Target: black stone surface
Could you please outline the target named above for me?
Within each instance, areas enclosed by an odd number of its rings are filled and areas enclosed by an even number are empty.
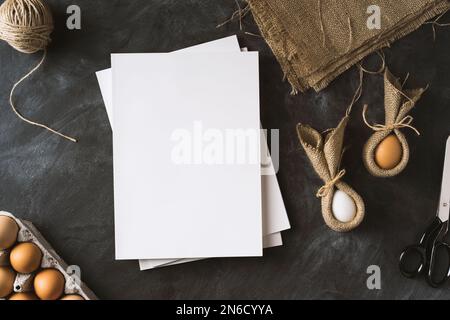
[[[371,132],[361,121],[362,103],[370,103],[370,119],[383,120],[383,84],[381,76],[366,76],[362,100],[355,108],[347,133],[346,143],[349,147],[342,162],[348,172],[345,179],[365,198],[368,215],[360,228],[349,234],[335,233],[325,226],[320,213],[320,203],[314,195],[321,184],[299,146],[295,131],[297,122],[307,123],[321,130],[335,126],[342,116],[357,85],[357,71],[353,69],[345,73],[319,94],[313,92],[292,96],[278,64],[263,39],[240,32],[237,21],[219,29],[215,26],[229,17],[235,9],[235,1],[185,0],[49,0],[56,20],[56,28],[46,61],[42,69],[17,90],[16,102],[21,112],[31,118],[48,124],[78,138],[80,143],[74,144],[20,121],[9,108],[8,97],[11,86],[39,60],[40,54],[27,55],[16,52],[4,42],[0,42],[0,207],[33,222],[66,261],[81,266],[83,279],[100,298],[109,299],[201,298],[312,299],[348,298],[365,299],[425,299],[450,298],[449,285],[439,289],[430,289],[423,279],[407,280],[400,275],[397,265],[398,256],[404,246],[415,241],[435,213],[439,196],[445,139],[450,133],[450,67],[448,63],[450,31],[439,27],[435,43],[429,24],[385,49],[388,65],[395,75],[403,77],[410,72],[410,87],[430,85],[430,89],[412,112],[417,127],[423,134],[419,137],[406,130],[411,149],[411,160],[406,170],[395,179],[372,178],[364,168],[361,158],[362,147]],[[286,206],[292,223],[292,230],[283,233],[284,247],[266,250],[263,258],[213,259],[140,273],[137,261],[114,261],[113,188],[111,131],[94,72],[109,66],[109,53],[114,52],[161,52],[174,50],[237,33],[242,45],[260,51],[262,123],[267,128],[279,128],[281,136],[281,164],[278,176]],[[72,4],[80,5],[82,12],[82,30],[72,32],[66,28],[66,7]],[[368,265],[380,265],[382,290],[368,290],[366,286]],[[258,31],[250,16],[245,19],[245,30],[254,33]],[[375,68],[379,59],[375,55],[366,60],[366,66]]]

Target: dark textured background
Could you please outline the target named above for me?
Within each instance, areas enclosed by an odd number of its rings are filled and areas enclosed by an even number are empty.
[[[356,106],[347,133],[346,145],[350,146],[342,163],[348,171],[346,179],[365,199],[368,214],[361,227],[350,234],[337,234],[326,227],[320,215],[320,202],[313,196],[320,185],[296,139],[295,126],[298,122],[308,123],[320,130],[337,125],[357,85],[357,71],[353,69],[341,76],[320,94],[311,93],[289,96],[290,86],[282,81],[283,75],[274,57],[262,39],[241,33],[237,21],[217,30],[215,26],[229,17],[236,8],[233,0],[212,1],[208,0],[49,0],[56,19],[56,28],[47,61],[39,72],[18,89],[16,103],[24,114],[79,138],[79,144],[74,144],[20,121],[11,111],[7,101],[11,85],[38,61],[40,55],[26,55],[16,52],[4,42],[0,43],[0,204],[1,208],[33,222],[67,262],[81,266],[83,279],[100,298],[116,299],[193,298],[265,298],[270,299],[315,298],[398,299],[421,298],[450,298],[449,286],[438,290],[429,288],[423,280],[406,280],[398,273],[397,260],[402,248],[417,238],[435,212],[439,194],[445,138],[449,135],[450,67],[448,63],[450,30],[438,29],[437,40],[433,42],[431,27],[425,26],[385,50],[388,64],[394,74],[402,77],[411,72],[409,86],[431,86],[412,113],[423,136],[418,137],[406,130],[411,149],[411,160],[406,170],[394,179],[371,178],[363,166],[360,152],[371,131],[362,124],[361,103],[370,104],[370,119],[383,120],[383,85],[381,76],[366,76],[362,101]],[[285,246],[265,251],[264,258],[213,259],[150,271],[140,272],[136,261],[114,261],[113,191],[111,131],[94,72],[109,66],[109,53],[114,52],[137,52],[170,51],[237,33],[243,46],[261,53],[261,72],[262,120],[264,127],[281,129],[281,165],[278,177],[293,230],[283,233]],[[66,7],[76,3],[82,8],[82,31],[70,31],[65,27]],[[370,291],[366,286],[366,268],[373,264],[380,265],[382,274],[382,289]],[[245,30],[259,33],[250,16],[245,19]],[[374,69],[378,61],[375,55],[365,62]]]

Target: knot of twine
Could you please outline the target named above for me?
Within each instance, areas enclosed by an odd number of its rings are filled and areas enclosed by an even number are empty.
[[[328,195],[329,191],[335,186],[337,182],[339,182],[346,173],[345,169],[342,169],[333,179],[329,181],[318,190],[316,194],[316,197],[320,198],[325,196]]]
[[[53,30],[53,20],[51,12],[48,6],[40,0],[6,0],[0,7],[0,39],[5,41],[18,51],[29,54],[45,49],[51,40],[50,35]]]
[[[368,106],[366,105],[365,104],[363,111],[363,119],[366,125],[373,130],[378,132],[383,131],[391,131],[395,129],[406,128],[413,130],[417,135],[421,135],[418,129],[411,125],[414,119],[412,116],[408,115],[399,121],[395,123],[387,125],[377,124],[370,124],[367,119],[366,115]]]
[[[6,0],[0,7],[0,39],[5,41],[15,49],[20,52],[28,54],[32,54],[42,50],[44,51],[42,58],[34,68],[14,84],[10,92],[10,105],[14,113],[22,120],[32,125],[40,127],[71,141],[76,143],[76,139],[65,135],[43,124],[29,120],[21,114],[14,105],[13,98],[15,90],[22,82],[33,74],[43,63],[46,57],[46,49],[51,40],[50,35],[53,30],[53,21],[52,14],[49,7],[41,0]]]

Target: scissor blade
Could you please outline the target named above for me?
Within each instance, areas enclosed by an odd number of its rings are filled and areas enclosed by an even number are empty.
[[[444,165],[442,182],[440,200],[438,212],[438,216],[442,222],[449,220],[450,210],[450,138],[449,136],[446,143],[446,147]]]

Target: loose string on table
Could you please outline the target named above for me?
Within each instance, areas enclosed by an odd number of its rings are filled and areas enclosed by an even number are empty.
[[[239,19],[239,24],[241,32],[243,29],[243,18],[251,11],[250,6],[249,4],[242,8],[238,0],[235,0],[236,6],[237,6],[237,10],[232,14],[230,18],[221,23],[216,26],[216,28],[219,28],[233,21],[237,18]]]
[[[423,23],[426,24],[430,24],[432,27],[433,35],[433,39],[435,42],[437,36],[436,27],[446,27],[450,26],[450,23],[441,23],[437,22],[449,11],[447,10],[441,14],[434,19],[434,20]]]
[[[14,93],[18,85],[20,84],[29,77],[42,65],[45,60],[48,52],[44,49],[43,55],[41,59],[37,65],[30,71],[14,84],[10,92],[9,101],[11,107],[13,111],[20,119],[29,124],[39,127],[43,128],[68,140],[76,143],[77,141],[76,139],[61,133],[45,125],[31,120],[23,116],[17,109],[14,103],[13,99]]]
[[[385,70],[386,64],[385,56],[383,51],[377,51],[376,53],[378,54],[381,59],[382,63],[380,68],[377,70],[373,71],[366,69],[360,61],[357,65],[359,72],[359,84],[348,107],[347,108],[346,112],[346,116],[349,116],[351,112],[353,107],[360,99],[361,98],[363,89],[364,73],[371,74],[379,74],[383,72]]]
[[[239,19],[239,27],[240,31],[247,35],[249,35],[255,37],[262,38],[262,36],[261,35],[246,31],[244,31],[244,25],[243,20],[251,10],[251,8],[249,4],[247,4],[244,8],[240,5],[238,0],[235,0],[236,5],[237,9],[231,16],[230,18],[221,23],[216,26],[216,28],[220,28],[229,23],[233,21],[237,18]]]

